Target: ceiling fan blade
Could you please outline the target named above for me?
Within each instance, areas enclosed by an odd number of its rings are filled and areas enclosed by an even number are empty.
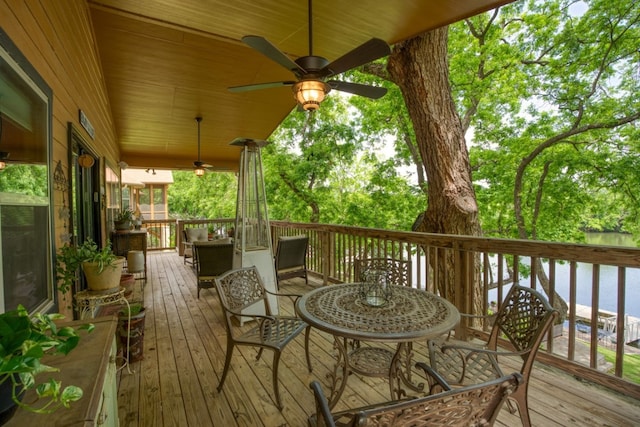
[[[324,75],[329,76],[336,75],[356,67],[363,65],[390,54],[390,47],[386,42],[380,39],[374,38],[370,40],[350,51],[341,57],[328,64],[324,69],[327,73]]]
[[[333,89],[358,95],[366,97],[373,99],[379,99],[387,93],[387,89],[383,87],[372,86],[356,83],[341,81],[337,81],[333,80],[327,82],[330,86]]]
[[[272,88],[286,86],[292,86],[296,81],[282,81],[280,82],[274,82],[264,83],[245,85],[230,87],[227,89],[231,92],[238,93],[256,90]]]
[[[298,72],[306,73],[306,71],[267,40],[260,36],[251,35],[242,37],[242,41],[249,46],[258,51],[273,61],[279,64],[289,70],[295,73],[300,73]]]

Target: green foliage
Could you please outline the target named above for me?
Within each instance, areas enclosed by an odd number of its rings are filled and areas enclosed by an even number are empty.
[[[134,217],[134,213],[132,210],[128,209],[124,209],[118,213],[115,217],[114,220],[117,222],[121,222],[132,221]]]
[[[235,214],[235,203],[237,195],[237,178],[233,173],[225,172],[207,172],[203,177],[198,177],[191,171],[173,171],[174,183],[168,188],[168,202],[172,216],[185,219],[208,218],[233,218]]]
[[[144,309],[142,304],[140,303],[134,303],[124,307],[117,313],[121,317],[127,318],[130,316],[134,316],[138,314]]]
[[[107,267],[114,265],[118,257],[112,252],[110,241],[106,246],[99,248],[93,240],[89,238],[81,246],[75,246],[68,243],[61,247],[56,258],[56,269],[58,285],[58,290],[64,294],[69,291],[77,279],[78,270],[83,262],[95,262],[98,266],[98,273],[100,273]]]
[[[37,384],[36,377],[40,374],[46,372],[55,372],[59,370],[41,363],[41,358],[47,354],[67,354],[77,346],[80,338],[76,330],[70,326],[58,327],[54,321],[64,317],[59,314],[36,314],[32,319],[25,308],[20,305],[17,309],[0,314],[0,384],[10,380],[13,384],[12,391],[12,398],[16,404],[30,411],[40,413],[51,413],[63,406],[69,408],[71,403],[80,399],[83,393],[79,387],[70,385],[62,389],[61,382],[51,378],[47,381]],[[20,400],[19,396],[29,389],[35,389],[39,398],[47,398],[46,403],[41,406],[35,406],[31,403],[24,403]],[[84,324],[79,329],[93,330],[94,326],[90,324]]]
[[[44,197],[48,197],[48,175],[47,177],[48,168],[41,165],[16,164],[8,163],[6,168],[0,174],[0,192],[7,193],[13,193],[31,196]]]
[[[579,2],[568,0],[526,0],[466,19],[449,27],[449,61],[451,90],[467,139],[480,218],[484,234],[490,236],[576,242],[583,242],[585,230],[611,230],[631,232],[640,240],[640,128],[636,125],[640,115],[640,53],[640,3],[632,0],[591,0]],[[294,110],[269,139],[274,142],[262,150],[269,210],[271,219],[333,223],[408,230],[418,214],[426,209],[427,174],[401,92],[387,78],[385,59],[339,76],[351,81],[386,86],[390,92],[378,101],[332,92],[316,113],[306,114]],[[229,182],[222,182],[211,172],[199,179],[190,172],[176,172],[169,196],[171,210],[183,217],[233,217],[235,210],[235,178],[228,174]]]
[[[487,235],[565,241],[583,241],[583,229],[626,230],[637,232],[638,215],[637,188],[638,131],[635,125],[640,112],[637,45],[640,40],[640,7],[637,2],[622,0],[613,2],[595,0],[580,3],[584,6],[583,14],[577,14],[569,1],[522,2],[504,7],[497,14],[487,13],[451,26],[450,39],[452,89],[462,117],[469,117],[473,138],[470,154],[483,229]]]
[[[636,384],[640,384],[640,354],[624,353],[623,370],[623,378],[624,378]],[[617,362],[616,352],[602,346],[598,346],[598,352],[605,356],[606,361],[615,366],[616,360]],[[612,375],[615,372],[611,372]]]
[[[332,223],[394,229],[409,229],[414,217],[420,211],[421,195],[398,174],[395,167],[398,163],[395,158],[381,160],[374,152],[381,147],[383,136],[366,129],[378,130],[373,121],[357,111],[337,93],[326,100],[321,109],[312,114],[305,114],[295,111],[285,120],[271,138],[275,143],[263,148],[263,161],[265,168],[267,194],[271,218],[292,221]]]

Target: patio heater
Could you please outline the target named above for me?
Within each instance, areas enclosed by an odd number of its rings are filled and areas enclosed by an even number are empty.
[[[234,237],[235,251],[234,268],[255,266],[266,289],[272,292],[277,291],[269,221],[268,215],[260,148],[269,143],[268,141],[239,138],[231,142],[232,145],[243,147],[240,159]],[[278,314],[277,298],[270,295],[269,300],[273,314]],[[243,312],[249,314],[265,314],[261,308],[250,307]]]

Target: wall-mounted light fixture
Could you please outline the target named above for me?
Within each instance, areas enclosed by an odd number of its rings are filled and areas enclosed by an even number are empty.
[[[83,168],[88,169],[86,168],[91,168],[95,163],[95,159],[90,155],[85,153],[81,155],[80,155],[77,160],[79,165]]]

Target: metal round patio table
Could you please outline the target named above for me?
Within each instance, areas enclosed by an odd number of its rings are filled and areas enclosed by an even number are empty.
[[[362,301],[359,295],[359,283],[323,286],[307,293],[296,302],[296,309],[300,317],[311,326],[333,335],[337,356],[334,372],[330,376],[332,381],[329,402],[330,408],[336,404],[345,388],[348,376],[351,371],[366,375],[380,376],[380,367],[369,369],[381,361],[385,376],[389,376],[390,391],[392,398],[400,398],[405,394],[402,384],[418,391],[423,385],[414,385],[411,380],[412,341],[426,340],[446,333],[456,326],[460,318],[458,310],[448,301],[430,292],[413,288],[400,286],[392,286],[392,297],[385,305],[378,307],[371,306]],[[382,349],[375,347],[357,347],[351,352],[347,351],[348,340],[398,343],[395,351],[386,357]]]

